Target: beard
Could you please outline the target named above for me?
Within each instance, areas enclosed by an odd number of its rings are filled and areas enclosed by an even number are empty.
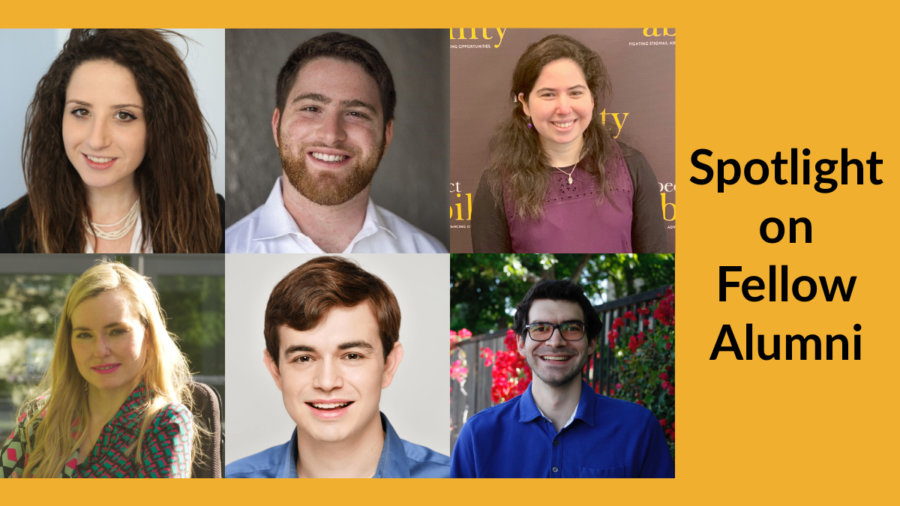
[[[306,153],[309,148],[318,146],[315,144],[302,144],[296,152],[300,155],[291,154],[287,141],[281,139],[279,151],[283,169],[291,185],[306,198],[319,205],[333,206],[346,202],[361,192],[370,184],[384,151],[385,143],[383,137],[380,145],[364,158],[360,149],[347,146],[329,146],[321,145],[321,147],[331,147],[352,153],[353,165],[347,174],[340,174],[325,171],[315,175],[307,168]]]

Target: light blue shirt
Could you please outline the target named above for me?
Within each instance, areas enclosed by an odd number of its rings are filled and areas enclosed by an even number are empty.
[[[227,229],[225,233],[225,249],[227,253],[325,253],[313,240],[302,232],[286,208],[282,196],[282,178],[279,178],[265,203]],[[342,253],[446,253],[447,249],[440,241],[391,212],[376,205],[369,198],[363,226]]]
[[[428,448],[401,439],[382,412],[381,419],[385,434],[384,444],[373,478],[449,478],[449,458]],[[226,465],[225,478],[297,478],[297,461],[298,457],[297,432],[295,428],[290,440],[285,444],[276,446]]]

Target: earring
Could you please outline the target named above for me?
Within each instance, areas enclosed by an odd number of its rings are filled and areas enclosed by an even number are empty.
[[[527,126],[530,130],[533,126],[531,122],[530,118],[528,118]]]

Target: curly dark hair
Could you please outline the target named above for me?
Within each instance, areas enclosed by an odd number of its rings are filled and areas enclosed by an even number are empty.
[[[589,342],[594,342],[600,334],[602,327],[602,322],[581,287],[568,280],[541,280],[534,284],[526,294],[521,302],[517,305],[514,320],[514,330],[520,338],[524,338],[526,334],[525,326],[529,323],[528,319],[531,306],[535,299],[544,299],[566,301],[578,304],[581,308],[584,316],[585,332]]]
[[[22,230],[22,249],[48,253],[84,253],[88,233],[82,219],[90,216],[85,185],[66,155],[62,132],[62,120],[69,81],[76,68],[88,61],[108,60],[126,68],[132,73],[143,101],[147,130],[145,156],[135,172],[135,186],[140,198],[144,238],[157,253],[206,253],[219,251],[223,235],[218,203],[211,176],[209,136],[186,67],[178,52],[164,35],[177,33],[155,30],[77,29],[72,31],[62,50],[38,84],[27,114],[22,149],[22,162],[28,194],[10,206],[9,210],[26,205]]]

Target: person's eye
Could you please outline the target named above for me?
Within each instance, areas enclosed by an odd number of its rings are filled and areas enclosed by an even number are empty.
[[[370,117],[369,115],[362,111],[348,111],[346,115],[356,118],[368,120]]]
[[[120,121],[126,122],[130,122],[136,120],[137,116],[127,111],[119,111],[115,113],[115,118]]]
[[[535,324],[531,326],[531,330],[534,332],[539,333],[549,332],[552,327],[548,324]]]
[[[300,363],[307,363],[312,361],[314,359],[309,355],[299,355],[293,359],[293,362]]]
[[[298,109],[302,112],[311,113],[316,113],[320,111],[320,107],[313,105],[305,105],[307,106],[303,106]]]
[[[568,323],[563,326],[563,331],[579,332],[584,328],[583,324],[575,322],[576,323]]]
[[[343,357],[347,360],[355,361],[364,358],[362,354],[355,352],[350,352]]]
[[[90,333],[88,332],[81,331],[76,333],[75,333],[74,337],[77,339],[88,339],[92,337]]]
[[[77,118],[82,118],[86,117],[90,114],[88,110],[86,108],[78,107],[73,109],[70,112],[71,115]]]
[[[128,329],[124,328],[118,327],[110,330],[109,334],[111,335],[109,336],[117,336],[122,335],[128,332]]]

